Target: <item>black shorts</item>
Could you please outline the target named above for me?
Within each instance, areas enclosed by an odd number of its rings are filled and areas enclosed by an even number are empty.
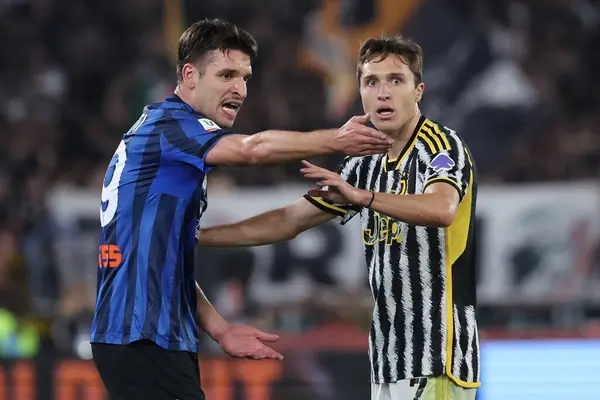
[[[110,400],[204,400],[205,396],[201,388],[199,367],[197,354],[184,351],[172,351],[164,349],[153,342],[148,340],[140,340],[127,345],[92,343],[92,349],[94,360],[100,375],[108,391]]]

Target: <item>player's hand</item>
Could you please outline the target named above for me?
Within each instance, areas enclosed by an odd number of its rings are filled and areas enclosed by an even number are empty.
[[[307,179],[318,179],[317,185],[322,189],[312,189],[308,191],[309,196],[319,197],[337,204],[351,204],[365,206],[370,202],[371,196],[370,192],[354,187],[348,183],[337,173],[315,165],[307,161],[303,160],[302,162],[305,167],[300,170]],[[323,187],[327,187],[325,190]]]
[[[362,116],[354,116],[336,132],[333,142],[334,151],[353,156],[357,156],[386,153],[391,147],[393,143],[392,139],[384,133],[370,127],[363,125],[370,120],[370,115],[366,114]]]
[[[219,343],[222,349],[228,354],[234,357],[241,358],[247,358],[256,360],[263,359],[283,359],[282,355],[263,343],[264,342],[275,342],[279,339],[278,335],[263,332],[253,327],[246,325],[230,325],[228,329],[223,333],[219,339]]]

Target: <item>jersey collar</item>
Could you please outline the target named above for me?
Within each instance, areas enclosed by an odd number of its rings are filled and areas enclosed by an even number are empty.
[[[169,108],[180,109],[194,114],[200,117],[204,116],[197,111],[177,95],[173,94],[165,98],[165,105]]]
[[[417,135],[427,118],[422,114],[410,138],[398,157],[394,160],[388,160],[387,153],[384,158],[384,171],[392,171],[398,169],[401,165],[404,159],[410,152],[413,148],[417,139]],[[388,167],[388,161],[391,165]]]

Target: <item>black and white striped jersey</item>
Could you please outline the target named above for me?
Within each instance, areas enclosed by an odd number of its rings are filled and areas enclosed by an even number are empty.
[[[461,201],[453,223],[448,228],[440,228],[410,225],[365,208],[330,203],[319,198],[304,196],[315,206],[337,215],[343,225],[356,214],[360,216],[369,280],[375,304],[369,339],[372,379],[373,383],[388,383],[415,377],[447,375],[460,385],[466,387],[478,387],[480,376],[479,340],[475,314],[476,294],[474,246],[475,224],[474,220],[477,188],[475,168],[465,144],[455,132],[422,116],[403,152],[396,160],[390,160],[384,155],[345,158],[339,172],[348,183],[362,189],[403,195],[423,194],[428,185],[437,182],[445,182],[457,188]]]

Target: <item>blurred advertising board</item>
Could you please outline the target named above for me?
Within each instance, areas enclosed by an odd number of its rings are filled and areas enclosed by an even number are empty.
[[[545,304],[600,302],[600,270],[598,266],[598,245],[600,237],[600,186],[589,183],[563,183],[555,184],[511,186],[484,186],[480,188],[477,215],[478,234],[477,239],[478,295],[480,304],[492,305]],[[252,270],[248,285],[248,293],[257,303],[265,305],[306,300],[312,296],[315,288],[324,285],[345,290],[367,290],[365,265],[358,216],[345,226],[331,222],[306,232],[288,242],[248,249],[241,261]],[[58,227],[56,236],[59,264],[71,272],[68,276],[85,273],[94,288],[97,251],[99,198],[97,193],[69,190],[57,190],[48,202]],[[202,219],[203,226],[232,222],[290,203],[301,197],[308,187],[288,185],[268,188],[238,189],[227,192],[209,189],[208,208]],[[198,267],[215,261],[218,257],[198,257]],[[81,264],[90,267],[82,272]]]
[[[208,400],[292,400],[325,399],[364,400],[369,398],[370,388],[366,348],[361,341],[355,349],[338,349],[332,344],[329,349],[308,347],[302,350],[280,349],[287,358],[282,361],[269,360],[265,361],[242,360],[225,357],[201,357],[200,365],[202,381]],[[596,376],[600,366],[600,340],[572,339],[539,339],[527,340],[482,341],[482,387],[478,390],[477,400],[551,400],[596,399],[600,390],[600,379]],[[0,398],[19,400],[108,400],[105,390],[92,361],[60,357],[46,353],[34,360],[0,361]]]

